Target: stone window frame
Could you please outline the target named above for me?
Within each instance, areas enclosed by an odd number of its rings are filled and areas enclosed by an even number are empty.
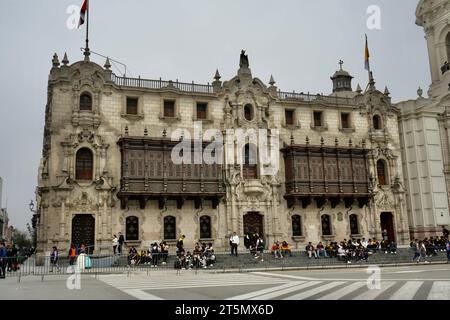
[[[332,220],[332,215],[328,213],[325,213],[320,215],[320,224],[321,236],[324,237],[330,237],[334,236],[334,230]],[[323,226],[322,219],[324,216],[328,216],[329,218],[329,224],[330,234],[324,234],[323,231]]]
[[[295,128],[297,129],[301,127],[298,115],[298,110],[294,107],[284,107],[283,110],[283,117],[282,126],[286,128]],[[286,111],[292,111],[293,113],[293,124],[287,124],[286,121]]]
[[[199,221],[198,219],[199,233],[199,238],[201,241],[212,240],[213,238],[213,217],[209,214],[204,214],[198,217]],[[210,237],[202,237],[201,224],[201,219],[204,217],[208,217],[209,219],[209,232]]]
[[[143,109],[144,105],[143,104],[143,100],[144,100],[142,95],[130,94],[124,94],[122,98],[122,104],[121,117],[125,118],[132,121],[140,120],[144,119],[144,114]],[[128,114],[127,111],[127,102],[128,98],[132,98],[138,99],[137,114]]]
[[[311,109],[311,122],[310,126],[312,130],[318,131],[320,132],[329,130],[328,129],[328,125],[326,121],[326,112],[325,108],[321,107],[319,108],[315,108]],[[321,126],[315,126],[314,119],[314,113],[316,112],[321,112]]]
[[[372,115],[370,121],[371,119],[371,123],[370,127],[373,128],[371,129],[377,132],[384,130],[384,120],[381,114],[377,112]],[[374,121],[375,117],[378,117],[379,121],[379,129],[375,128],[375,124]]]
[[[244,102],[242,105],[242,110],[241,108],[242,115],[242,119],[249,123],[253,123],[257,117],[256,108],[258,107],[253,104],[255,103],[249,102]],[[248,104],[251,108],[251,118],[250,120],[245,117],[245,109]]]
[[[339,131],[345,133],[350,133],[355,132],[355,127],[354,123],[353,112],[350,110],[341,110],[337,113],[339,113]],[[349,121],[349,126],[348,128],[344,128],[342,125],[342,116],[343,114],[347,114],[349,116],[348,123]]]
[[[138,216],[134,215],[130,215],[125,217],[125,237],[126,241],[140,241],[140,234],[141,228],[139,222],[140,222],[140,218]],[[137,225],[138,229],[137,234],[137,239],[129,239],[128,236],[128,227],[127,223],[129,220],[129,218],[133,218],[137,219]]]
[[[194,100],[193,113],[193,121],[212,122],[212,117],[211,112],[210,101],[204,100],[198,99],[200,100]],[[197,105],[200,104],[206,104],[206,118],[204,119],[199,119],[197,116]]]
[[[161,95],[160,102],[160,106],[159,119],[163,121],[170,122],[176,122],[181,121],[180,108],[180,97],[176,95],[170,94],[163,94],[165,95]],[[167,101],[174,101],[174,109],[175,107],[174,113],[174,117],[168,117],[164,115],[164,102]]]
[[[78,105],[77,103],[78,112],[87,113],[92,113],[94,109],[94,97],[93,93],[89,90],[83,89],[79,95],[78,96]],[[91,106],[90,110],[81,110],[81,97],[84,95],[89,95],[91,100]]]
[[[172,214],[166,214],[162,219],[162,237],[164,241],[176,241],[178,240],[177,235],[177,227],[178,223],[177,221],[178,219],[176,215]],[[174,233],[175,237],[173,238],[165,238],[165,222],[167,217],[171,217],[174,218],[174,222],[175,228]]]
[[[382,158],[379,158],[375,163],[375,169],[377,180],[378,185],[384,186],[388,186],[390,182],[389,169],[389,163],[386,159]],[[380,177],[378,170],[378,164],[379,162],[383,164],[383,175],[385,182],[386,183],[382,184],[380,182],[379,176]]]
[[[361,222],[360,216],[356,213],[350,213],[348,217],[349,229],[349,234],[353,237],[357,237],[361,236],[361,227],[360,220]],[[351,223],[352,216],[355,216],[356,218],[356,223],[357,233],[354,233],[352,232]]]
[[[74,151],[73,156],[73,177],[76,182],[80,185],[90,184],[95,180],[96,172],[96,165],[97,165],[96,161],[97,161],[95,153],[91,146],[82,144],[84,145],[81,145]],[[77,168],[76,169],[77,161],[77,156],[78,152],[82,149],[87,149],[91,152],[92,156],[92,175],[91,179],[86,180],[84,179],[77,179],[77,174],[76,176]]]

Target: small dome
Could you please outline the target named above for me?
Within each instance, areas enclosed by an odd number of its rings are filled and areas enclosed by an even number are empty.
[[[333,82],[333,92],[348,91],[352,91],[351,82],[353,78],[348,72],[342,69],[342,66],[343,62],[341,59],[339,62],[340,66],[340,70],[336,71],[331,78]]]
[[[346,71],[344,70],[339,70],[334,73],[334,74],[331,78],[333,79],[341,76],[354,78]]]

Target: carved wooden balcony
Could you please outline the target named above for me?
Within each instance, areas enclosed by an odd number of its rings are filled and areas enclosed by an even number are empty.
[[[343,200],[346,207],[350,207],[356,200],[361,208],[369,201],[372,193],[369,180],[368,149],[350,146],[348,147],[329,146],[297,145],[292,144],[281,149],[284,155],[285,167],[285,186],[286,192],[284,197],[287,199],[289,208],[294,206],[298,200],[304,209],[315,200],[318,208],[323,207],[328,201],[332,207],[337,206]]]
[[[201,207],[204,200],[211,200],[214,208],[218,205],[219,200],[225,195],[222,177],[222,166],[218,164],[197,164],[191,163],[175,164],[171,158],[172,148],[179,143],[166,138],[132,137],[126,136],[119,139],[118,143],[121,151],[121,186],[118,196],[121,200],[122,207],[125,208],[130,200],[138,200],[141,208],[144,208],[148,200],[159,200],[159,208],[164,208],[167,200],[177,200],[177,208],[181,208],[186,200],[194,200],[196,208]],[[202,151],[207,146],[206,142],[202,147]]]

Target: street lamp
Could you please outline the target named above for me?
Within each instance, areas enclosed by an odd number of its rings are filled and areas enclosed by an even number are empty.
[[[32,219],[32,225],[33,229],[35,229],[37,224],[38,218],[39,218],[38,209],[35,210],[34,208],[35,206],[33,200],[31,200],[29,204],[29,207],[30,211],[34,213]]]

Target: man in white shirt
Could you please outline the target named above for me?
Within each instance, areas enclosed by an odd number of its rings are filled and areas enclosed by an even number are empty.
[[[233,254],[234,253],[237,257],[237,248],[239,244],[239,236],[235,233],[237,232],[233,232],[233,234],[230,238],[231,254],[232,256]]]

